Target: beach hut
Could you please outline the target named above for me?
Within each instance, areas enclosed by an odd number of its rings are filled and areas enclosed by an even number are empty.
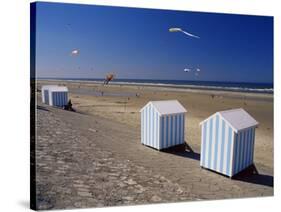
[[[42,96],[42,101],[44,97],[44,102],[46,104],[52,105],[50,106],[62,107],[68,103],[68,91],[67,87],[63,86],[49,86],[45,88],[44,89],[44,96],[43,98]]]
[[[258,125],[258,122],[243,109],[239,108],[240,109],[235,109],[217,112],[205,120],[200,123],[201,127],[201,153],[200,166],[225,175],[231,177],[253,164],[255,134],[255,129]]]
[[[185,142],[184,139],[185,113],[187,112],[185,108],[176,100],[168,100],[164,101],[151,101],[146,104],[140,111],[141,115],[141,143],[159,150],[182,144]]]
[[[49,100],[48,96],[49,98],[48,92],[48,88],[55,87],[58,85],[43,85],[41,88],[42,103],[49,104]]]

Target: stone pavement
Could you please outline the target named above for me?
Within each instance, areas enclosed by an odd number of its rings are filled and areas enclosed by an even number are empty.
[[[244,197],[267,196],[273,195],[273,183],[272,170],[258,164],[259,175],[245,175],[233,180],[215,173],[200,168],[199,163],[200,156],[196,151],[192,153],[181,150],[174,150],[162,152],[140,145],[140,139],[139,130],[110,121],[97,116],[70,112],[42,105],[37,111],[36,169],[37,197],[37,203],[38,209],[60,209],[141,204],[209,199],[237,198]]]

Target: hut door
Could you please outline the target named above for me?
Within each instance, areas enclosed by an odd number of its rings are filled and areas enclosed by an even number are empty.
[[[48,104],[49,104],[49,94],[48,90],[44,90],[45,103]]]

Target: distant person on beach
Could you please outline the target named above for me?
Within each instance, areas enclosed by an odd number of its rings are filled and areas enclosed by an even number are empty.
[[[67,105],[64,106],[64,109],[67,110],[75,112],[75,111],[72,107],[72,103],[70,98],[67,104]]]

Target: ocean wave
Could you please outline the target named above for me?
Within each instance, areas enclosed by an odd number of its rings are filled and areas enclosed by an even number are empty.
[[[163,87],[180,88],[195,89],[210,90],[218,90],[229,91],[246,92],[265,93],[273,93],[275,89],[271,88],[256,88],[240,87],[236,87],[220,86],[202,85],[184,85],[160,83],[149,83],[131,82],[110,82],[113,84],[120,85],[118,84],[125,85],[130,85],[149,86],[156,86]]]
[[[123,81],[119,80],[121,81],[114,81],[110,82],[110,84],[119,85],[126,85],[141,86],[162,87],[170,88],[187,89],[194,89],[207,90],[228,91],[241,92],[262,93],[270,93],[270,94],[274,93],[274,89],[272,88],[260,88],[240,86],[230,86],[212,85],[205,85],[203,84],[207,82],[197,82],[197,84],[176,84],[171,83],[155,82],[145,82],[127,81]],[[104,82],[101,78],[101,80],[80,79],[79,79],[47,79],[45,80],[60,81],[78,82],[83,83],[90,83],[103,84]],[[202,83],[202,85],[197,85],[200,83]],[[237,85],[240,83],[236,83]],[[234,83],[229,83],[232,84]]]

